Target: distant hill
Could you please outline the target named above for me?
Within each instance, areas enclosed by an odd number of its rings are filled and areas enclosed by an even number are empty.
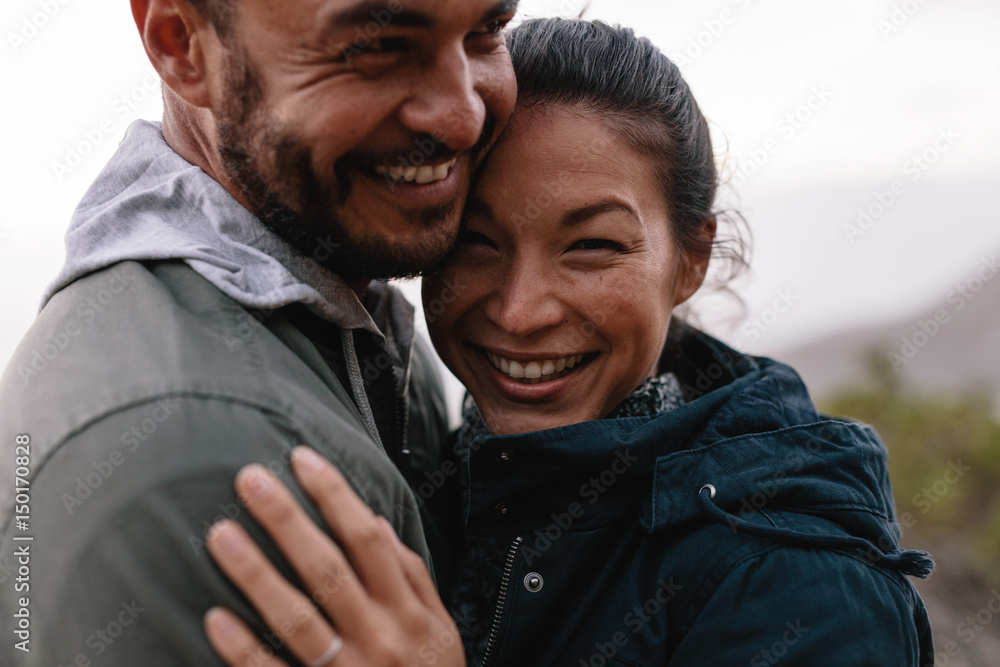
[[[873,350],[878,350],[878,361],[890,364],[903,386],[920,391],[946,392],[980,385],[1000,393],[1000,270],[985,262],[982,268],[983,283],[973,280],[948,296],[946,301],[928,305],[925,309],[895,323],[837,334],[774,355],[799,371],[813,395],[821,399],[840,389],[856,386],[870,376],[868,368]]]

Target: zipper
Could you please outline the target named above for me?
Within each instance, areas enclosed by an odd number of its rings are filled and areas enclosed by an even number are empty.
[[[513,568],[515,558],[520,545],[524,539],[519,536],[514,539],[508,551],[500,585],[495,612],[490,632],[488,644],[483,657],[482,667],[488,667],[494,655],[499,634],[501,622],[503,616],[511,572]]]

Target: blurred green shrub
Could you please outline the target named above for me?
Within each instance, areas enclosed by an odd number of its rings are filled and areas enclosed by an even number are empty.
[[[919,548],[922,540],[958,542],[970,549],[978,575],[993,583],[1000,583],[1000,422],[995,418],[992,397],[983,390],[971,389],[964,393],[935,395],[925,389],[918,393],[903,388],[880,351],[869,354],[869,381],[855,389],[839,393],[819,406],[826,412],[868,422],[876,429],[889,450],[890,477],[905,545]]]

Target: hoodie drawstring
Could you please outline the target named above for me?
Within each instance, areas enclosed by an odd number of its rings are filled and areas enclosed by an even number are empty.
[[[728,513],[716,505],[712,501],[716,494],[715,486],[706,484],[699,489],[698,495],[702,508],[709,517],[717,523],[728,525],[732,530],[754,535],[776,539],[783,542],[809,548],[842,549],[862,549],[870,560],[881,561],[904,574],[921,578],[928,578],[934,566],[926,551],[905,550],[897,548],[887,551],[882,551],[871,542],[860,537],[801,533],[768,525],[755,524]]]
[[[381,440],[370,404],[364,387],[362,375],[354,344],[353,331],[346,328],[341,328],[342,345],[347,365],[347,371],[357,407],[362,417],[363,422],[371,437],[381,450],[386,453],[384,446]]]

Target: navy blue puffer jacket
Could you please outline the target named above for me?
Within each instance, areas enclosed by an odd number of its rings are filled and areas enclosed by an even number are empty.
[[[927,576],[932,565],[921,552],[900,551],[883,445],[869,426],[819,415],[795,371],[768,359],[745,357],[700,332],[677,326],[660,366],[680,377],[688,403],[677,409],[652,417],[600,420],[534,433],[476,438],[468,448],[468,502],[463,519],[472,535],[501,537],[508,550],[500,572],[500,592],[492,617],[459,621],[492,624],[486,667],[552,665],[579,667],[616,666],[849,665],[910,666],[934,663],[932,643],[925,607],[905,575]]]

